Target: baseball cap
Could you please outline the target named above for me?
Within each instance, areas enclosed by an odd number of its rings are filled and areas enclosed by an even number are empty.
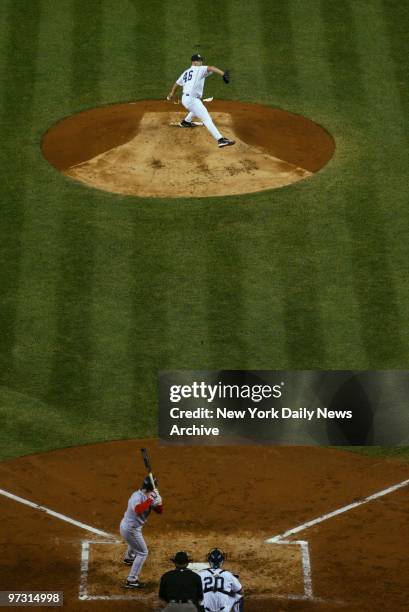
[[[178,551],[172,559],[172,561],[176,564],[185,565],[183,564],[187,564],[191,561],[188,555],[185,551]]]
[[[201,55],[197,53],[197,54],[192,55],[191,60],[192,61],[203,61],[204,59]]]

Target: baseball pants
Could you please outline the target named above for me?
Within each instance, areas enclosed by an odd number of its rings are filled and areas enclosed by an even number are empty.
[[[218,141],[222,136],[222,135],[214,124],[212,119],[207,109],[199,98],[190,96],[186,94],[182,96],[182,103],[185,108],[190,112],[185,119],[187,121],[192,121],[192,117],[196,117],[200,119],[214,138]]]
[[[127,557],[134,560],[128,576],[129,581],[137,579],[144,563],[148,555],[148,549],[142,534],[142,527],[129,527],[123,519],[120,525],[120,532],[122,536],[128,544]]]

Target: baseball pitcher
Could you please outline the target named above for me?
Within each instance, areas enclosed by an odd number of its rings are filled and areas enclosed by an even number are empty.
[[[157,479],[153,481],[148,475],[144,480],[140,489],[132,493],[128,501],[128,505],[123,518],[120,524],[120,533],[129,546],[123,561],[125,564],[130,566],[129,574],[124,586],[131,589],[139,589],[145,587],[144,583],[139,581],[139,576],[143,565],[148,555],[148,549],[142,534],[142,529],[150,515],[152,508],[156,513],[161,514],[163,510],[162,499],[157,488]]]
[[[167,97],[168,100],[172,100],[179,86],[183,88],[182,101],[183,106],[189,111],[187,115],[180,124],[181,127],[194,128],[195,124],[192,121],[193,117],[197,117],[202,120],[207,129],[216,140],[220,148],[228,146],[234,145],[235,141],[224,138],[215,125],[207,109],[201,100],[203,93],[205,79],[213,73],[219,74],[223,79],[225,83],[229,83],[230,79],[230,75],[228,71],[223,71],[214,66],[203,66],[203,57],[199,54],[195,54],[191,57],[192,65],[182,73],[173,86],[171,91]]]
[[[216,548],[209,552],[207,557],[210,567],[199,572],[202,580],[204,603],[203,607],[206,612],[242,612],[244,608],[244,602],[242,592],[242,586],[237,577],[230,572],[222,569],[225,558],[225,554],[219,549]]]

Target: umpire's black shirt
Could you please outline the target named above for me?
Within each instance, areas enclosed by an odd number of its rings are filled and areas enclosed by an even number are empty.
[[[191,570],[186,568],[181,569],[176,569],[166,572],[161,578],[159,590],[159,597],[163,600],[167,602],[172,600],[181,601],[191,600],[192,602],[197,603],[201,601],[203,597],[202,581],[199,575]]]

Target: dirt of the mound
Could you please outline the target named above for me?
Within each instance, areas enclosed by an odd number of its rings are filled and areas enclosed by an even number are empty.
[[[0,539],[2,546],[0,565],[0,590],[21,589],[64,589],[66,610],[157,610],[156,591],[160,573],[166,569],[170,552],[186,548],[201,562],[209,547],[218,545],[230,553],[228,564],[241,575],[247,594],[246,611],[253,612],[288,610],[331,610],[404,612],[409,599],[407,543],[409,539],[409,492],[407,487],[328,520],[294,536],[309,542],[314,600],[308,601],[293,599],[302,593],[300,555],[295,547],[265,545],[265,539],[282,533],[298,525],[409,478],[409,466],[396,462],[369,458],[336,450],[300,447],[174,447],[149,440],[115,442],[67,449],[0,463],[0,487],[13,493],[119,537],[118,526],[130,492],[139,485],[144,469],[134,461],[142,444],[150,449],[164,499],[165,511],[162,516],[151,516],[144,532],[151,554],[145,570],[150,585],[146,593],[126,594],[132,599],[116,600],[123,591],[120,586],[126,575],[126,567],[120,564],[121,545],[112,543],[90,545],[88,588],[89,594],[109,596],[113,599],[78,601],[82,539],[96,539],[84,530],[10,499],[0,497]]]
[[[91,186],[110,192],[132,195],[162,197],[191,195],[197,197],[245,193],[281,187],[311,175],[308,171],[276,158],[254,146],[239,140],[235,133],[230,115],[223,113],[214,113],[215,121],[225,136],[236,140],[236,146],[228,149],[219,149],[204,127],[192,129],[182,129],[176,126],[181,117],[173,113],[145,113],[140,122],[138,134],[129,142],[114,148],[65,171],[67,175]]]
[[[334,152],[334,140],[324,129],[310,120],[276,109],[255,105],[221,101],[210,104],[210,109],[214,120],[224,136],[235,139],[236,145],[220,150],[204,126],[188,129],[176,127],[184,115],[183,108],[159,101],[149,101],[109,106],[80,113],[58,123],[45,134],[42,144],[43,153],[47,160],[67,175],[89,185],[106,191],[130,195],[162,197],[197,197],[218,196],[252,192],[281,187],[308,177],[326,164]]]

